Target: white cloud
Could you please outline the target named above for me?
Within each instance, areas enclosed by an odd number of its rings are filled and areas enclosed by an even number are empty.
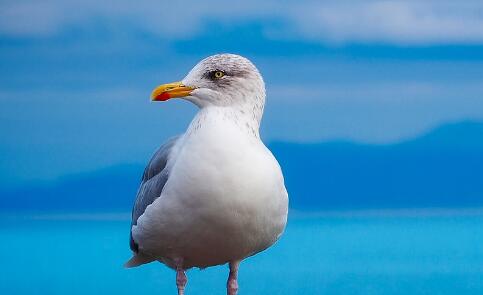
[[[281,19],[289,24],[276,35],[280,38],[308,38],[327,43],[366,42],[380,42],[402,44],[467,43],[483,43],[483,3],[474,1],[344,1],[325,3],[319,1],[295,2],[256,1],[250,0],[238,3],[223,4],[216,1],[180,1],[162,4],[158,1],[74,1],[46,0],[41,2],[37,1],[3,1],[0,5],[0,33],[14,35],[43,36],[55,34],[70,26],[82,26],[91,21],[102,21],[114,28],[121,23],[127,23],[169,38],[190,37],[201,32],[205,20],[234,23],[249,20]]]
[[[214,1],[173,1],[166,3],[152,0],[144,1],[102,1],[92,0],[78,1],[46,0],[41,2],[33,0],[34,1],[13,1],[0,3],[0,33],[13,35],[42,36],[51,35],[60,32],[68,26],[82,26],[94,21],[110,24],[112,29],[121,23],[125,23],[171,38],[189,36],[199,33],[203,26],[203,22],[207,20],[234,21],[241,20],[247,17],[257,16],[261,18],[264,10],[269,8],[269,4],[250,2],[242,5],[236,4],[223,5]]]
[[[362,42],[383,42],[405,44],[452,43],[483,42],[483,3],[471,2],[420,1],[416,2],[410,1],[368,1],[364,2],[324,5],[316,5],[303,14],[301,10],[291,15],[295,18],[301,33],[312,38],[335,42],[357,41]]]

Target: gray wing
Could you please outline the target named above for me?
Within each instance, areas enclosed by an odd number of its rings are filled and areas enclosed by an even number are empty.
[[[138,251],[138,246],[132,238],[132,226],[137,224],[137,220],[145,211],[148,205],[152,204],[156,199],[160,197],[165,184],[169,176],[169,172],[166,166],[171,150],[179,138],[179,136],[167,140],[155,153],[146,167],[143,174],[140,186],[138,190],[136,200],[132,212],[132,217],[130,241],[130,246],[131,250],[137,253]]]

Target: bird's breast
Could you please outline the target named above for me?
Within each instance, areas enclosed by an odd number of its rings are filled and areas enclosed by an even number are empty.
[[[145,236],[159,236],[164,238],[155,241],[152,248],[157,247],[165,254],[171,250],[187,258],[195,266],[206,266],[224,263],[232,259],[240,259],[265,249],[275,242],[285,227],[287,216],[288,200],[280,168],[274,157],[259,139],[251,137],[238,128],[235,124],[208,124],[199,127],[194,133],[187,133],[181,142],[161,197],[150,207],[141,222],[146,221],[146,231],[152,231]]]
[[[173,167],[171,176],[175,179],[179,179],[181,183],[173,183],[173,189],[182,190],[187,202],[193,202],[202,207],[204,203],[212,209],[214,205],[209,201],[215,201],[219,210],[241,210],[246,209],[255,212],[257,208],[273,205],[273,202],[284,189],[280,167],[272,155],[259,139],[230,124],[220,125],[214,126],[204,126],[184,140],[184,144]]]

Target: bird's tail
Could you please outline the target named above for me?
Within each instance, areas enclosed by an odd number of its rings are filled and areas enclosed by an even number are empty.
[[[155,260],[157,260],[149,256],[139,253],[134,253],[133,255],[124,265],[125,268],[130,268],[139,266],[143,264],[149,263]]]

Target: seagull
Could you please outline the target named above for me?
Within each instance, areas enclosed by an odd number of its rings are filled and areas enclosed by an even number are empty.
[[[261,140],[259,130],[265,103],[265,87],[263,79],[254,64],[244,57],[233,54],[217,54],[204,59],[195,66],[182,81],[157,86],[151,94],[152,101],[166,101],[172,98],[182,98],[195,104],[199,109],[185,133],[167,141],[155,152],[145,169],[133,208],[130,238],[130,247],[134,256],[126,262],[125,267],[134,267],[157,260],[175,270],[178,295],[183,295],[187,281],[185,271],[194,267],[202,268],[228,264],[227,294],[234,295],[238,292],[238,269],[241,261],[270,247],[280,238],[286,226],[288,210],[288,195],[279,163]]]

